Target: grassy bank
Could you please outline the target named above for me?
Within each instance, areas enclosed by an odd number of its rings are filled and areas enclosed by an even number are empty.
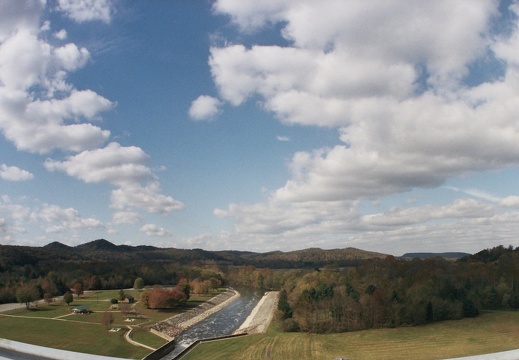
[[[193,360],[206,358],[227,360],[240,359],[261,359],[265,358],[291,360],[290,359],[326,360],[342,357],[353,359],[441,359],[496,352],[519,348],[519,312],[497,311],[495,312],[484,312],[481,316],[457,321],[448,321],[430,325],[392,329],[382,329],[336,334],[316,335],[318,334],[286,333],[278,332],[279,324],[274,323],[266,334],[262,334],[201,344],[186,356],[182,360]]]

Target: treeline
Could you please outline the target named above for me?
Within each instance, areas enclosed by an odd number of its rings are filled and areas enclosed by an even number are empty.
[[[158,250],[128,249],[98,240],[87,257],[67,248],[39,249],[37,253],[14,247],[0,248],[0,259],[0,303],[21,302],[32,297],[42,298],[61,295],[68,291],[73,291],[133,288],[135,279],[140,278],[143,286],[176,285],[176,291],[149,290],[147,304],[151,308],[173,307],[183,303],[193,293],[207,293],[221,286],[238,285],[267,290],[281,290],[279,313],[286,331],[337,332],[421,324],[443,320],[475,316],[485,309],[519,309],[519,248],[498,246],[455,261],[448,261],[442,258],[420,259],[400,259],[390,256],[364,260],[355,266],[339,267],[335,261],[314,269],[274,269],[231,265],[210,259],[203,262],[199,259],[180,262],[150,256]]]
[[[425,259],[400,259],[390,256],[362,261],[361,265],[343,268],[331,266],[310,270],[277,270],[256,268],[252,266],[232,267],[226,269],[225,278],[232,284],[268,290],[280,289],[279,313],[286,331],[325,332],[341,332],[374,328],[416,325],[445,320],[477,316],[482,310],[505,309],[519,309],[519,248],[498,246],[455,261],[447,260],[440,257]]]
[[[187,281],[189,285],[193,287],[192,292],[201,293],[207,292],[223,284],[223,277],[217,268],[209,268],[162,261],[109,261],[88,261],[66,262],[57,259],[53,261],[35,261],[22,264],[23,259],[10,259],[11,263],[3,262],[0,268],[0,303],[25,302],[21,300],[23,294],[23,299],[32,298],[41,299],[46,296],[59,296],[72,289],[79,288],[86,290],[121,289],[133,287],[135,279],[141,278],[145,286],[162,285],[176,285],[180,282]]]
[[[392,257],[368,260],[358,267],[328,271],[315,270],[298,277],[290,277],[283,285],[279,303],[280,314],[286,331],[331,332],[339,332],[375,328],[422,324],[430,322],[476,316],[484,309],[519,309],[519,250],[500,246],[454,262],[438,258],[423,260],[418,259],[403,260]]]

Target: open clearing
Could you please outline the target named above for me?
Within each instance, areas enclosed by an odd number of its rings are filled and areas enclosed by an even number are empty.
[[[431,325],[390,329],[379,329],[337,334],[327,334],[323,335],[302,333],[284,333],[278,330],[281,324],[274,321],[266,333],[200,344],[182,359],[193,360],[206,358],[227,360],[240,359],[279,359],[288,360],[292,359],[327,360],[343,357],[349,359],[406,359],[443,359],[497,352],[519,348],[519,311],[493,311],[484,313],[477,318],[471,318],[455,321],[447,321]]]
[[[78,352],[117,357],[141,359],[151,351],[142,347],[133,345],[126,341],[124,337],[129,328],[133,328],[130,338],[149,347],[157,348],[165,344],[165,340],[146,331],[139,327],[152,324],[193,308],[212,298],[216,294],[191,297],[186,308],[163,311],[145,309],[139,303],[133,304],[126,304],[126,306],[135,305],[135,310],[140,314],[136,316],[122,314],[120,309],[112,309],[110,299],[119,297],[119,290],[89,292],[79,298],[75,297],[73,302],[68,306],[60,300],[49,304],[39,302],[36,307],[28,310],[23,306],[12,306],[12,311],[0,312],[0,337],[25,343]],[[114,321],[109,328],[119,328],[119,331],[110,332],[102,322],[102,317],[106,310],[112,312]],[[79,305],[86,305],[94,312],[89,314],[72,314],[71,309]],[[126,295],[131,295],[137,300],[141,297],[139,292],[131,290],[125,290]],[[132,321],[127,320],[132,317]]]

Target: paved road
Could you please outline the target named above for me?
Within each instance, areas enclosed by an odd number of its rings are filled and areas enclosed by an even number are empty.
[[[24,304],[14,303],[9,303],[7,304],[0,304],[0,312],[5,312],[21,308],[25,307],[25,305]]]
[[[120,358],[101,356],[74,352],[38,346],[14,341],[4,339],[0,339],[0,360],[78,360],[125,360]]]
[[[448,359],[451,360],[518,360],[519,358],[519,350],[510,350],[512,351],[508,351],[502,352],[489,354],[458,358],[454,359]]]

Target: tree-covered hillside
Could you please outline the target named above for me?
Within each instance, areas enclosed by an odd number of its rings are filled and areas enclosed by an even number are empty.
[[[181,285],[187,294],[191,290],[202,291],[225,284],[281,290],[280,310],[287,331],[329,332],[347,331],[371,328],[421,324],[429,322],[473,316],[485,309],[519,309],[519,249],[501,246],[455,260],[449,260],[436,256],[427,259],[413,258],[401,258],[349,248],[332,250],[310,249],[288,252],[255,253],[251,252],[191,250],[145,246],[117,246],[105,240],[97,240],[74,248],[55,242],[42,247],[0,246],[0,302],[25,302],[29,298],[60,295],[68,290],[76,288],[87,290],[128,288],[133,286],[135,279],[140,278],[145,285]]]

